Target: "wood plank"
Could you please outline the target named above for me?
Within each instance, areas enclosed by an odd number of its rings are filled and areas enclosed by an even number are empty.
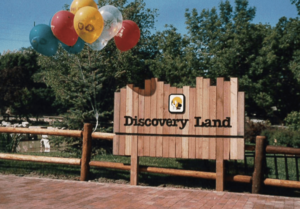
[[[163,118],[169,118],[169,111],[168,106],[169,98],[170,84],[164,84],[164,95],[163,114]],[[163,157],[168,157],[169,147],[168,148],[169,141],[169,137],[163,137]],[[164,125],[166,126],[163,126],[163,134],[170,134],[168,126]]]
[[[137,185],[138,183],[138,173],[139,167],[138,148],[138,136],[132,136],[131,139],[131,163],[130,180],[130,184],[133,185]],[[133,110],[132,112],[133,116],[138,116],[139,108],[139,94],[138,96],[139,88],[137,87],[135,87],[133,93],[132,103],[133,105]],[[138,131],[138,126],[133,126],[132,129],[132,133],[137,133]]]
[[[209,118],[209,95],[210,79],[203,79],[203,100],[202,107],[203,105],[202,115],[203,115],[202,119],[205,120]],[[202,143],[202,159],[209,159],[209,138],[203,138]],[[203,128],[203,135],[209,135],[209,128]]]
[[[157,112],[156,112],[157,110],[156,105],[157,107],[157,102],[156,98],[157,94],[156,89],[157,78],[152,78],[151,81],[151,99],[150,97],[151,102],[150,103],[151,107],[150,111],[151,117],[149,118],[153,119],[156,118]],[[151,157],[155,157],[156,155],[156,137],[150,137],[150,155]],[[150,128],[150,133],[152,134],[156,134],[156,126],[151,125]]]
[[[237,135],[237,126],[238,122],[237,119],[237,101],[238,85],[237,78],[232,78],[230,79],[231,85],[231,125],[232,123],[231,131],[231,135]],[[231,138],[230,141],[230,159],[237,159],[237,139],[235,138]]]
[[[175,137],[169,137],[168,140],[168,157],[173,158],[177,157],[176,156],[176,141]],[[175,87],[170,87],[169,92],[169,94],[176,94],[177,92],[177,88]],[[170,128],[170,132],[171,134],[175,134],[176,132],[176,128],[178,128],[173,126],[171,127]],[[176,114],[169,114],[169,118],[173,120],[174,119],[176,118]]]
[[[0,153],[0,159],[12,160],[19,161],[23,161],[38,162],[42,163],[61,164],[66,165],[81,166],[81,158],[74,158],[56,157],[41,156],[31,155],[12,154],[10,154]],[[16,132],[11,132],[14,133]],[[91,160],[90,163],[92,162]],[[24,129],[23,127],[22,129]]]
[[[238,133],[236,134],[241,135],[245,136],[244,135],[245,123],[245,93],[243,92],[238,92]],[[244,138],[242,139],[239,138],[237,144],[237,159],[241,159],[242,160],[244,159],[245,149]]]
[[[202,111],[203,103],[203,77],[197,77],[196,80],[196,90],[195,105],[196,117],[203,117]],[[202,157],[202,149],[203,139],[201,138],[196,138],[196,157],[197,159],[201,159]],[[202,135],[203,133],[203,128],[201,127],[196,127],[196,135]],[[194,122],[195,124],[195,121]]]
[[[216,118],[223,120],[224,119],[224,104],[225,100],[224,95],[224,78],[217,78],[217,111]],[[217,139],[217,158],[222,159],[224,158],[224,144],[223,140],[225,139]],[[217,135],[224,135],[224,129],[223,127],[219,127],[218,129],[217,127]]]
[[[113,137],[117,134],[111,133],[95,132],[92,133],[92,138],[94,139],[109,140],[113,140]],[[0,131],[1,133],[1,129],[0,127]],[[31,129],[29,130],[33,130],[35,129]],[[13,129],[15,129],[14,127]]]
[[[194,135],[196,134],[195,129],[194,122],[195,112],[195,95],[196,89],[194,88],[190,88],[189,97],[189,108],[188,106],[189,112],[189,122],[187,123],[190,123],[189,128],[188,134],[190,135]],[[189,156],[187,156],[191,159],[195,159],[196,157],[196,138],[190,136],[188,144]]]
[[[185,111],[183,115],[183,119],[188,119],[189,117],[189,103],[190,95],[189,97],[190,87],[188,86],[184,86],[183,89],[183,93],[185,97],[186,103],[185,101],[186,108],[185,106]],[[188,158],[189,156],[189,138],[187,137],[182,137],[182,158]],[[182,128],[182,134],[187,135],[189,134],[189,124],[188,122],[183,130]]]
[[[139,89],[139,105],[138,118],[144,118],[144,108],[145,102],[144,89]],[[144,146],[144,138],[143,136],[139,136],[138,139],[138,156],[143,156],[144,150],[143,152]],[[138,133],[144,133],[144,126],[138,126]]]
[[[126,116],[130,116],[134,118],[133,111],[133,84],[128,84],[126,87],[126,92],[127,90],[126,97]],[[128,135],[126,135],[125,138],[125,155],[131,155],[131,140],[132,136]],[[126,126],[125,131],[126,129],[126,133],[132,133],[133,126]]]
[[[22,128],[4,127],[0,127],[0,132],[3,133],[17,133],[26,134],[45,135],[61,136],[68,137],[78,137],[78,138],[82,137],[82,131],[78,130],[62,130],[50,129],[32,128]],[[112,139],[113,138],[111,138],[113,134],[108,134],[107,136]],[[103,134],[99,134],[102,136],[103,136]],[[97,134],[96,134],[96,135],[100,136]],[[93,133],[92,135],[94,135]]]
[[[120,118],[120,101],[121,95],[120,97],[120,92],[115,92],[114,97],[114,133],[119,132],[120,132],[120,122],[119,124]],[[113,155],[118,155],[119,153],[119,135],[115,135],[113,141]]]
[[[163,116],[164,108],[164,91],[163,93],[164,87],[164,82],[157,82],[156,93],[157,91],[157,98],[156,96],[157,102],[156,100],[157,106],[156,105],[157,114],[157,118],[161,118],[159,117]],[[158,136],[156,139],[156,157],[162,157],[163,155],[163,138],[162,136]],[[163,126],[158,125],[156,129],[156,133],[159,134],[163,134]]]
[[[216,151],[216,190],[219,191],[224,191],[224,181],[225,177],[224,166],[224,140],[223,138],[219,138],[218,140],[217,138]],[[217,118],[223,120],[224,118],[224,78],[217,78]],[[224,135],[224,128],[220,127],[218,128],[217,129],[217,135]]]
[[[176,148],[176,158],[182,158],[182,137],[176,137],[175,141],[176,145],[175,144]],[[179,129],[179,126],[176,127],[176,132],[174,132],[178,135],[182,135],[182,130]],[[183,89],[181,88],[177,88],[177,92],[175,93],[179,94],[183,94]],[[183,115],[181,114],[176,114],[175,118],[178,119],[182,119],[183,117]]]
[[[209,118],[211,119],[212,125],[214,125],[213,120],[217,118],[216,116],[217,112],[216,103],[216,96],[217,98],[216,91],[216,86],[210,86],[209,89]],[[209,138],[209,159],[216,159],[216,138]],[[216,135],[217,131],[217,128],[215,127],[210,127],[209,130],[209,135]]]
[[[145,105],[145,112],[144,114],[145,118],[150,118],[151,116],[151,97],[151,80],[145,80],[145,101],[144,99]],[[144,151],[143,156],[150,156],[150,138],[149,136],[145,136],[144,139]],[[146,126],[144,126],[144,133],[150,133],[150,128]]]
[[[121,96],[121,100],[120,117],[119,124],[120,122],[120,131],[121,133],[125,133],[126,130],[124,124],[125,124],[125,120],[124,117],[126,114],[126,88],[122,88],[120,91]],[[119,148],[119,155],[125,155],[125,136],[123,135],[121,135],[119,139],[120,139]]]
[[[231,117],[231,111],[230,104],[231,100],[230,93],[230,88],[231,84],[230,81],[224,81],[224,118],[229,117]],[[225,138],[224,140],[223,138],[224,144],[224,159],[229,160],[230,158],[230,138]],[[230,136],[228,135],[232,134],[230,132],[230,128],[224,128],[224,135]]]

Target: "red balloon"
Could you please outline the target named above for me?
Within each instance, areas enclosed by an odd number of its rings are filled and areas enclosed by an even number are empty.
[[[130,20],[124,20],[122,23],[122,27],[117,35],[114,37],[115,43],[117,47],[120,51],[127,51],[136,46],[140,38],[140,30],[137,24],[134,22]]]
[[[75,30],[74,27],[73,22],[74,18],[74,14],[70,12],[66,11],[58,11],[53,17],[51,21],[51,29],[53,33],[54,36],[63,43],[67,45],[67,46],[71,46],[75,45],[78,39],[78,35]]]

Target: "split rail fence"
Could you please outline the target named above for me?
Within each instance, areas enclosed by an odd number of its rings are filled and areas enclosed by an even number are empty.
[[[132,171],[131,165],[124,165],[123,163],[119,163],[96,161],[91,161],[91,143],[92,139],[112,140],[116,134],[96,132],[92,132],[92,124],[84,124],[84,131],[68,130],[59,130],[37,129],[20,128],[0,127],[0,133],[18,133],[25,134],[48,135],[52,135],[70,137],[79,137],[83,139],[82,150],[82,155],[81,159],[75,158],[48,157],[42,156],[36,156],[13,154],[0,153],[0,159],[9,160],[26,161],[46,163],[61,164],[81,166],[80,177],[81,181],[88,181],[89,168],[92,166],[95,167],[116,169]],[[245,150],[255,150],[255,162],[253,176],[243,175],[226,176],[224,180],[233,182],[248,183],[252,184],[252,193],[260,193],[264,185],[300,189],[300,181],[283,180],[267,178],[265,180],[263,171],[266,153],[281,154],[300,155],[300,149],[275,146],[266,146],[266,138],[263,136],[256,136],[256,146],[245,145]],[[179,176],[191,177],[216,180],[217,176],[217,173],[211,172],[206,172],[190,170],[173,169],[142,166],[138,166],[138,171],[141,172],[155,173]],[[137,176],[135,175],[137,174],[131,175],[131,184],[134,184],[132,180],[132,176]]]

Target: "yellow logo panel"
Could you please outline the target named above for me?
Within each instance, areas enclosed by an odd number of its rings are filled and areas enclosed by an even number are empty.
[[[169,112],[172,113],[184,113],[185,111],[185,96],[182,94],[173,94],[169,95]]]

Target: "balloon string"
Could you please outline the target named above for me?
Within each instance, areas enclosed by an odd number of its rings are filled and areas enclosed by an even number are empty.
[[[89,95],[88,98],[89,100],[93,111],[95,115],[94,114],[96,121],[96,123],[95,128],[93,132],[95,132],[98,126],[98,121],[99,115],[96,104],[96,97],[95,88],[94,91],[94,96],[95,108],[92,101],[92,99]],[[82,77],[83,80],[86,85],[86,82],[82,69],[80,61],[78,57],[77,58],[79,65],[79,67]]]
[[[95,112],[94,110],[96,120],[96,124],[95,128],[93,132],[95,132],[97,128],[98,124],[99,113],[98,112],[96,100],[96,91],[94,87],[93,90],[94,96],[94,100]],[[95,79],[95,73],[94,75],[94,81]]]

